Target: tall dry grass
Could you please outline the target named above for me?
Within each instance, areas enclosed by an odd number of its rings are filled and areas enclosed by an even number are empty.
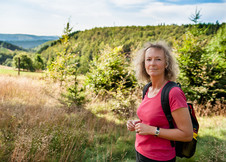
[[[0,76],[0,161],[80,161],[84,161],[91,158],[94,161],[109,161],[122,160],[127,152],[127,150],[117,151],[121,141],[128,141],[128,139],[134,137],[130,135],[119,138],[119,137],[128,133],[125,128],[125,126],[117,125],[102,118],[97,117],[89,111],[84,109],[76,110],[76,109],[72,112],[67,111],[67,107],[60,102],[61,97],[60,93],[62,88],[56,83],[50,83],[46,81],[27,77],[5,76]],[[116,145],[117,141],[119,141],[119,145]]]
[[[59,88],[57,84],[47,84],[42,80],[38,80],[25,77],[0,76],[0,128],[1,130],[0,135],[0,139],[2,143],[1,148],[1,152],[8,155],[7,157],[13,161],[22,161],[28,157],[25,157],[30,150],[32,146],[33,138],[38,138],[35,136],[39,135],[36,128],[40,127],[47,124],[53,124],[62,118],[63,109],[61,109],[62,105],[58,100],[59,96]],[[40,137],[42,142],[42,146],[50,139],[44,137]],[[42,154],[44,147],[40,147],[39,153]],[[10,147],[6,145],[12,145]]]
[[[222,97],[222,98],[215,101],[217,102],[213,105],[212,106],[211,101],[208,101],[205,105],[201,104],[197,104],[197,102],[193,102],[194,107],[196,111],[197,116],[203,117],[206,116],[225,116],[226,114],[226,101],[224,97]]]
[[[58,112],[63,110],[59,108],[63,105],[58,101],[59,97],[59,88],[57,84],[47,84],[42,80],[38,80],[24,77],[20,77],[0,76],[0,100],[1,112],[7,114],[13,118],[19,119],[20,118],[24,120],[26,119],[26,124],[32,126],[36,124],[37,122],[40,123],[52,120],[55,114],[61,114]]]

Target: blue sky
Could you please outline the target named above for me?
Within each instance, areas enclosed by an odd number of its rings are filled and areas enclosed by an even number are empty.
[[[202,15],[200,21],[206,23],[210,22],[214,24],[217,20],[221,23],[226,21],[226,0],[0,0],[0,18],[1,22],[0,29],[0,33],[8,33],[13,34],[20,33],[24,34],[47,35],[61,35],[66,24],[70,20],[71,27],[73,27],[73,31],[90,29],[96,27],[123,26],[129,26],[133,25],[140,26],[164,24],[177,24],[179,25],[192,23],[189,19],[190,16],[195,13],[196,7]]]

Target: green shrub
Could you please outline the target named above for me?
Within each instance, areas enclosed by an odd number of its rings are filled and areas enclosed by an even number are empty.
[[[97,95],[101,92],[115,92],[119,88],[130,88],[135,86],[136,82],[136,80],[132,72],[129,68],[129,63],[126,57],[122,52],[122,46],[113,49],[109,48],[109,47],[102,52],[100,56],[93,61],[88,74],[87,75],[86,83]]]
[[[216,48],[216,43],[210,44],[204,35],[205,31],[203,31],[194,26],[186,33],[185,33],[181,42],[176,42],[175,46],[176,48],[176,52],[178,55],[178,60],[181,71],[180,80],[183,86],[184,90],[187,94],[189,100],[196,100],[200,103],[204,104],[210,101],[214,104],[216,100],[221,98],[221,97],[225,96],[225,90],[223,85],[225,85],[225,70],[224,70],[226,66],[225,61],[225,44],[224,46],[225,38],[225,34],[219,30],[220,34],[216,38],[222,45],[217,46],[218,50]]]
[[[132,115],[135,111],[135,107],[136,97],[133,96],[136,88],[137,84],[134,74],[130,68],[128,59],[123,52],[122,46],[112,49],[108,48],[103,51],[99,58],[95,59],[92,63],[90,71],[87,75],[86,83],[89,88],[96,94],[103,96],[107,99],[107,96],[111,97],[111,103],[112,105],[111,110],[117,114],[121,116],[127,117]]]

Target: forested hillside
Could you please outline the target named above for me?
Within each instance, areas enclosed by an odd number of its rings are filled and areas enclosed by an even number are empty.
[[[2,65],[11,66],[12,64],[12,60],[14,56],[15,56],[18,51],[26,51],[26,50],[22,48],[12,44],[2,41],[0,41],[0,65]]]
[[[1,41],[0,42],[0,46],[1,48],[5,48],[13,51],[18,50],[26,50],[22,48],[7,42]]]
[[[70,42],[72,49],[73,47],[72,53],[79,55],[79,71],[83,73],[87,72],[89,66],[89,62],[101,52],[99,51],[104,49],[106,45],[108,45],[113,48],[119,46],[123,45],[123,50],[126,54],[130,54],[140,48],[145,42],[150,41],[162,40],[166,41],[173,46],[175,40],[181,40],[183,36],[192,25],[180,25],[182,26],[174,25],[160,25],[158,26],[137,26],[117,27],[113,27],[95,28],[90,30],[80,31],[75,32],[70,34]],[[59,40],[52,43],[41,48],[38,52],[44,57],[46,62],[49,60],[53,60],[57,53],[57,51],[61,51],[63,47],[62,46]],[[205,38],[209,41],[217,31],[223,24],[198,24],[197,27],[203,31],[203,38]]]
[[[178,81],[184,86],[183,89],[187,95],[189,100],[197,101],[206,105],[209,101],[212,106],[220,99],[220,103],[224,102],[225,90],[225,70],[226,66],[225,61],[226,23],[222,24],[211,24],[179,25],[140,26],[114,27],[96,28],[89,30],[71,33],[72,29],[69,25],[65,28],[65,32],[61,39],[43,47],[38,51],[41,55],[49,72],[51,77],[67,84],[66,78],[70,76],[74,79],[75,85],[72,89],[73,96],[76,97],[80,94],[76,87],[76,77],[81,74],[89,76],[88,83],[97,94],[100,91],[117,91],[118,87],[127,89],[136,85],[133,68],[131,62],[134,57],[134,53],[143,46],[145,42],[164,40],[171,46],[180,66],[180,74]],[[124,58],[128,62],[119,64]]]

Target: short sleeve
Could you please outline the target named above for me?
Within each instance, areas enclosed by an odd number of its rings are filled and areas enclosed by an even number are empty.
[[[181,108],[185,108],[187,107],[187,103],[185,95],[183,91],[178,87],[175,87],[171,89],[169,95],[169,102],[171,110],[171,112],[175,111],[177,109]]]

